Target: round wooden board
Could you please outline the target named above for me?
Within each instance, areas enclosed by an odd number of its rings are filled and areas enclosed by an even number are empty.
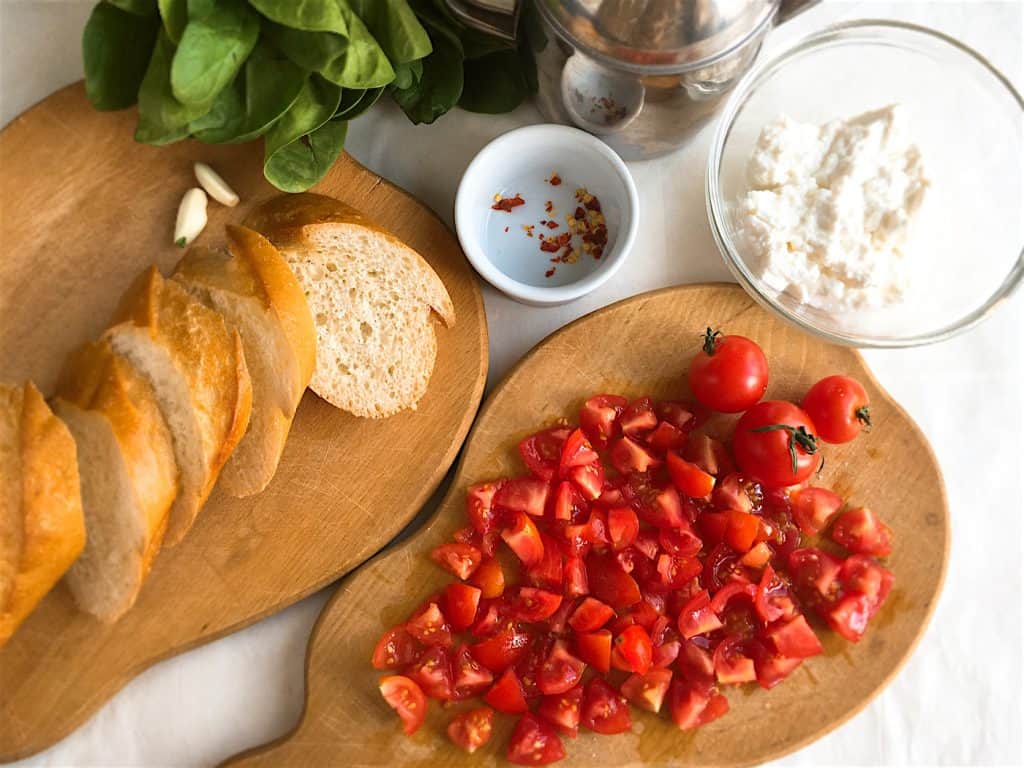
[[[854,646],[828,630],[821,632],[825,655],[806,661],[792,677],[769,693],[753,686],[728,691],[732,710],[727,716],[695,731],[679,732],[668,719],[634,709],[634,732],[611,738],[585,732],[565,742],[569,758],[559,765],[624,767],[633,765],[746,766],[777,757],[812,741],[850,718],[884,687],[911,653],[933,610],[944,578],[949,540],[948,512],[941,474],[927,441],[909,418],[876,383],[858,352],[818,341],[769,316],[735,286],[695,284],[641,295],[592,313],[550,336],[522,360],[486,402],[469,438],[451,488],[432,521],[410,539],[367,564],[342,582],[314,630],[307,656],[305,712],[295,730],[275,742],[239,755],[229,765],[462,766],[508,765],[502,760],[513,718],[499,715],[492,742],[471,757],[452,746],[443,731],[453,711],[432,705],[426,724],[411,739],[402,735],[397,719],[381,698],[369,660],[377,638],[451,578],[429,560],[428,552],[465,523],[465,488],[472,483],[525,471],[515,449],[517,439],[562,416],[574,417],[584,396],[601,391],[675,398],[688,396],[681,381],[686,362],[698,351],[700,333],[707,323],[758,340],[772,366],[769,398],[797,398],[818,378],[837,371],[857,376],[869,390],[875,429],[847,446],[828,446],[822,481],[853,502],[875,507],[897,533],[889,564],[897,577],[894,591],[862,642]],[[710,432],[727,436],[735,418],[720,416],[709,425]]]
[[[34,753],[57,741],[80,724],[132,677],[154,663],[248,625],[316,591],[373,555],[408,523],[438,485],[457,454],[481,400],[488,358],[486,320],[478,284],[454,236],[429,209],[344,154],[317,190],[353,205],[416,248],[440,274],[454,302],[458,323],[449,331],[438,325],[439,352],[429,389],[416,410],[378,421],[354,418],[308,393],[302,403],[277,475],[265,493],[242,501],[216,492],[185,542],[161,554],[135,608],[114,626],[104,626],[76,610],[62,585],[49,595],[0,654],[0,763]],[[47,394],[67,351],[102,331],[123,290],[137,273],[154,261],[166,274],[182,255],[171,243],[176,208],[185,189],[195,185],[192,162],[206,160],[232,184],[244,202],[232,210],[210,201],[210,223],[198,242],[220,245],[225,222],[240,222],[251,206],[277,193],[262,177],[262,145],[209,146],[192,141],[159,148],[134,143],[134,112],[96,113],[86,101],[81,83],[57,92],[16,120],[0,134],[0,373],[0,380],[34,379]]]

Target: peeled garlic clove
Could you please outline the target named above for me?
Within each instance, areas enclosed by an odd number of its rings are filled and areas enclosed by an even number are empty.
[[[174,237],[174,243],[180,247],[184,247],[191,243],[200,233],[207,223],[207,195],[201,188],[191,188],[184,195],[178,208]]]
[[[232,207],[238,204],[239,198],[222,177],[207,164],[197,161],[194,165],[195,175],[199,183],[209,196],[225,206]]]

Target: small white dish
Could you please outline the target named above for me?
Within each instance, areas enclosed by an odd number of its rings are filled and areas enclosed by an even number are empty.
[[[493,286],[522,303],[541,306],[564,304],[586,295],[611,278],[625,260],[635,240],[638,227],[639,204],[636,186],[622,159],[602,141],[578,129],[559,125],[536,125],[510,131],[486,145],[469,165],[460,183],[455,202],[455,226],[462,248],[476,271]],[[573,216],[580,205],[575,193],[582,188],[599,201],[608,236],[599,259],[577,247],[576,261],[557,262],[558,253],[541,251],[541,234],[546,240],[568,232],[567,216]],[[507,211],[493,209],[497,198],[514,198],[518,194],[526,203]],[[582,246],[578,234],[571,239],[574,246]],[[553,174],[561,178],[561,184],[551,184]],[[542,221],[554,221],[558,228],[546,226]]]

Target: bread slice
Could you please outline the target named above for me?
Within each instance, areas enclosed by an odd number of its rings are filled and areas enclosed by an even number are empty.
[[[222,471],[220,485],[234,496],[243,497],[263,491],[274,475],[296,410],[313,373],[316,353],[316,333],[308,304],[294,275],[276,248],[261,235],[250,229],[229,225],[227,229],[229,253],[193,246],[178,264],[172,277],[193,296],[222,315],[230,327],[240,333],[253,390],[253,408],[248,430]]]
[[[64,574],[83,549],[85,538],[75,443],[65,425],[56,418],[34,385],[26,383],[22,389],[0,388],[0,406],[8,413],[1,420],[8,435],[2,441],[10,447],[9,427],[12,423],[17,425],[18,434],[14,443],[20,448],[20,472],[14,476],[21,489],[6,492],[20,496],[21,528],[20,551],[6,606],[0,609],[0,646],[6,642],[22,622]]]
[[[442,281],[422,257],[391,234],[373,225],[359,212],[333,198],[307,193],[276,197],[252,211],[245,224],[265,235],[282,253],[303,288],[313,314],[317,335],[317,365],[310,387],[330,403],[360,416],[385,417],[404,409],[414,409],[425,391],[435,363],[437,344],[430,311],[434,310],[448,327],[455,323],[455,309]]]
[[[164,280],[155,267],[146,270],[124,296],[111,327],[103,335],[115,352],[125,357],[150,383],[172,437],[174,451],[181,476],[180,491],[172,507],[165,543],[173,546],[184,537],[217,480],[220,471],[248,427],[253,395],[240,338],[236,331],[229,331],[220,315],[193,298],[177,282]]]
[[[170,433],[158,406],[152,386],[123,358],[115,354],[107,342],[85,344],[67,360],[59,380],[54,408],[70,429],[78,446],[78,461],[87,534],[86,548],[67,574],[67,582],[80,608],[105,621],[114,621],[132,607],[163,540],[169,512],[178,490],[178,472]]]

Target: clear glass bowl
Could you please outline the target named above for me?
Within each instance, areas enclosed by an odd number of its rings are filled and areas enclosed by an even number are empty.
[[[706,186],[708,213],[715,240],[735,277],[757,301],[804,329],[834,342],[863,347],[901,347],[936,342],[972,327],[1012,294],[1024,275],[1024,101],[1009,82],[979,54],[943,34],[907,23],[869,20],[836,25],[804,39],[749,73],[737,86],[723,112],[711,147]],[[905,251],[917,266],[902,304],[839,314],[804,305],[793,293],[766,285],[736,228],[737,204],[748,189],[746,168],[762,126],[782,113],[802,122],[819,124],[835,118],[849,117],[896,102],[908,107],[912,140],[920,147],[931,186],[911,228]]]

